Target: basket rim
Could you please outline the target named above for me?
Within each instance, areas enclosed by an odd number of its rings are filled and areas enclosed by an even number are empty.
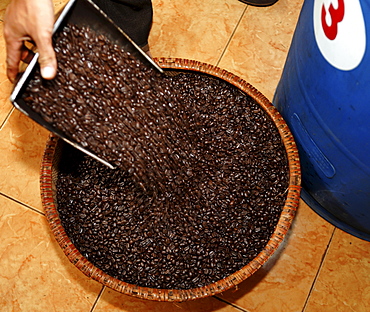
[[[271,257],[283,240],[290,227],[299,204],[301,186],[301,173],[298,150],[291,132],[280,114],[268,99],[255,88],[243,79],[219,67],[198,61],[176,58],[154,58],[159,66],[166,70],[174,69],[201,72],[227,81],[252,97],[261,106],[274,122],[281,136],[287,154],[289,171],[289,186],[287,190],[287,197],[276,227],[265,248],[253,259],[249,263],[239,270],[221,280],[205,286],[191,289],[180,290],[176,289],[158,289],[138,286],[124,282],[112,277],[96,267],[85,258],[75,247],[67,235],[62,225],[54,202],[52,177],[54,154],[59,138],[52,133],[46,145],[41,165],[40,185],[42,202],[47,220],[54,236],[70,262],[87,276],[100,283],[121,293],[143,299],[158,301],[166,301],[179,302],[203,298],[221,293],[235,286],[249,277],[255,272]]]

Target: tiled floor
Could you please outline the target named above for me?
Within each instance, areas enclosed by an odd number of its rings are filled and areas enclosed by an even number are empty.
[[[52,236],[45,218],[39,192],[39,174],[40,162],[49,133],[17,111],[13,110],[8,98],[12,87],[5,75],[5,44],[1,37],[0,46],[0,246],[0,311],[81,311],[85,312],[114,311],[140,312],[153,311],[169,312],[174,311],[216,311],[229,312],[246,311],[250,312],[301,311],[309,312],[322,311],[370,311],[370,244],[345,233],[323,220],[301,201],[297,215],[288,236],[273,257],[258,272],[235,288],[215,297],[182,303],[160,303],[136,299],[113,291],[86,277],[68,261]],[[153,0],[155,16],[150,41],[153,56],[189,58],[217,65],[234,73],[247,80],[271,100],[282,69],[303,0],[280,0],[276,5],[266,8],[249,7],[236,0],[195,0],[189,1]],[[8,0],[1,0],[0,5],[0,20],[3,16]],[[66,0],[54,0],[56,9],[62,6]],[[0,21],[1,33],[3,25]]]

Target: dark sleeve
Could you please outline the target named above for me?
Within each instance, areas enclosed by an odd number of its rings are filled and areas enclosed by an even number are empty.
[[[98,5],[122,30],[126,32],[133,41],[142,47],[148,44],[148,38],[152,22],[153,13],[151,0],[92,0]]]

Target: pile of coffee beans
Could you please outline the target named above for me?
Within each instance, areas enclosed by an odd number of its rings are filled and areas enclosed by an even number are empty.
[[[286,198],[289,176],[286,152],[275,124],[254,99],[225,81],[204,74],[186,71],[171,76],[161,75],[132,58],[102,36],[97,36],[90,30],[73,26],[64,30],[59,39],[67,49],[57,42],[59,73],[55,81],[47,82],[38,77],[31,83],[25,100],[53,123],[117,165],[117,169],[112,170],[67,144],[63,148],[58,170],[56,202],[59,214],[66,232],[78,250],[94,265],[115,278],[136,285],[155,288],[186,289],[204,286],[224,278],[245,266],[265,247],[278,221]],[[60,56],[68,51],[74,51],[66,58]],[[118,79],[121,72],[131,76]],[[119,63],[119,70],[111,69]]]

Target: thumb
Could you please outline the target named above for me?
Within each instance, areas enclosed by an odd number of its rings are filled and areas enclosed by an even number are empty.
[[[55,52],[53,48],[52,43],[51,34],[50,36],[40,39],[39,42],[35,42],[38,49],[39,54],[39,58],[38,60],[41,70],[41,76],[45,79],[52,79],[56,76],[57,68],[57,62]]]

